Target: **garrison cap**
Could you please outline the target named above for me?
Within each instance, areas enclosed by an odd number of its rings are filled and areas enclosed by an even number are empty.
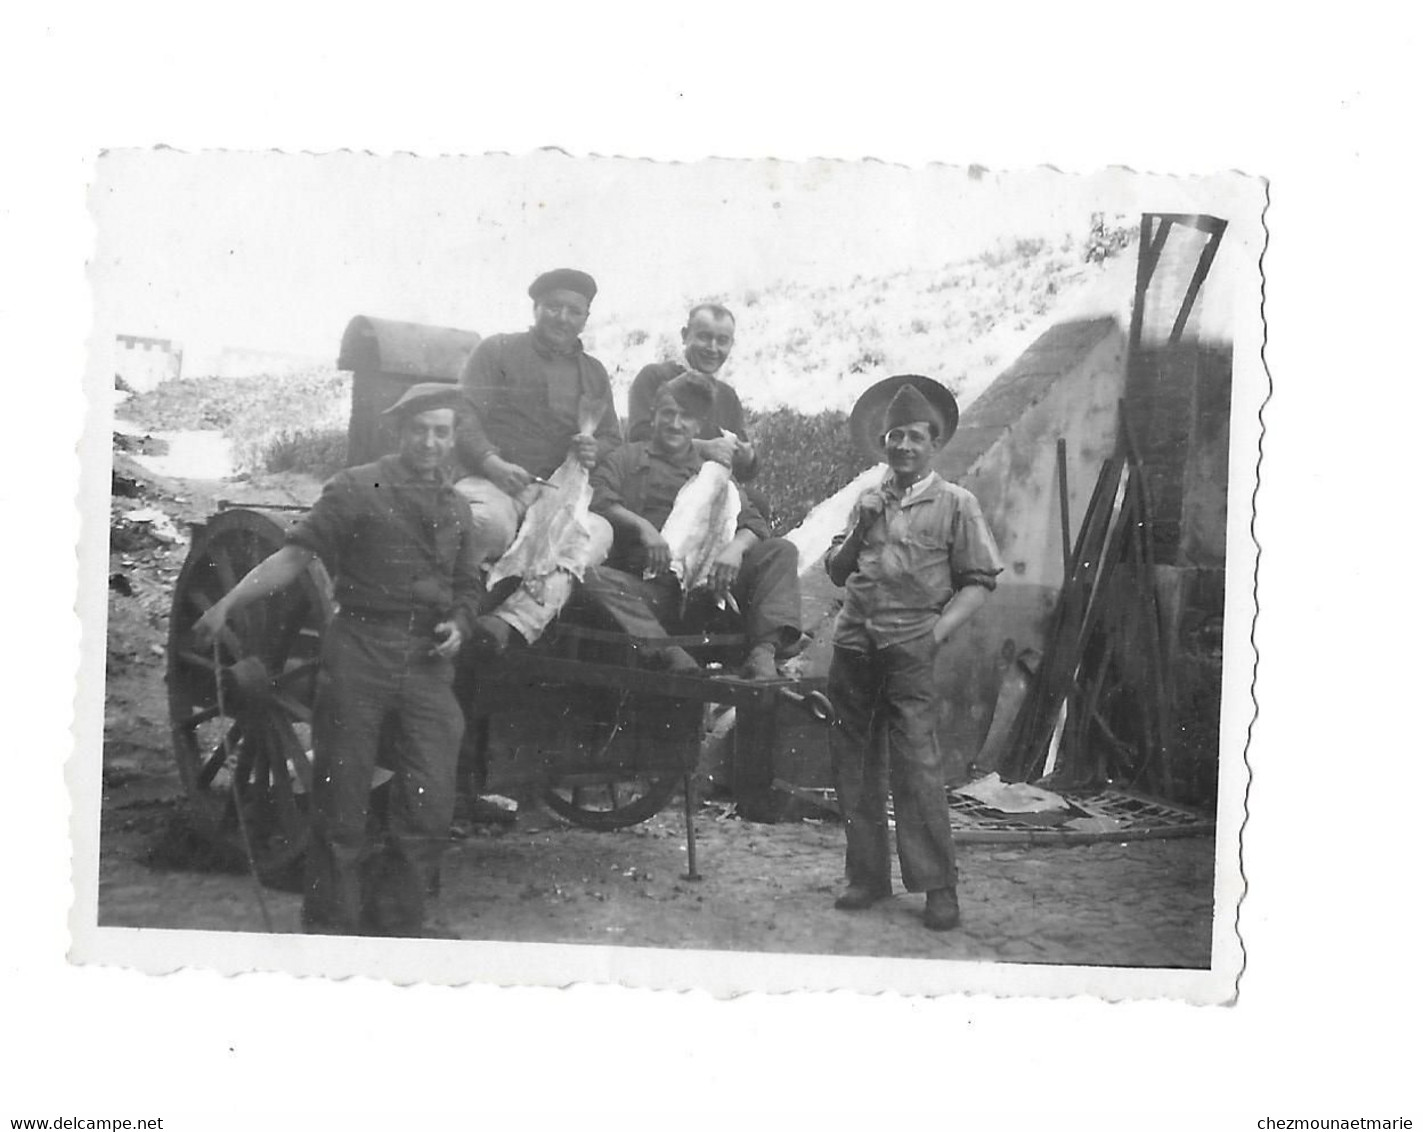
[[[682,411],[702,421],[711,419],[714,405],[714,389],[709,379],[702,375],[687,370],[676,377],[666,382],[659,392],[659,396],[664,394],[673,398]]]
[[[946,441],[957,429],[959,414],[957,404],[951,392],[939,382],[921,375],[905,374],[884,379],[869,387],[860,397],[851,411],[850,424],[853,439],[861,452],[877,462],[883,459],[885,434],[892,428],[913,421],[927,421],[937,425],[939,437]]]
[[[458,385],[442,382],[422,382],[411,385],[396,402],[382,412],[384,416],[399,417],[432,410],[449,408],[458,412],[468,410],[471,406]]]
[[[555,290],[566,290],[581,294],[591,304],[597,292],[597,286],[592,276],[580,270],[569,268],[561,268],[542,273],[533,281],[528,290],[529,296],[536,300],[543,295]]]

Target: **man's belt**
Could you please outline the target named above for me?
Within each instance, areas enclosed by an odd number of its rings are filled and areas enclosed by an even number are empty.
[[[427,608],[417,609],[380,609],[365,607],[341,606],[338,615],[366,624],[400,627],[405,627],[409,632],[431,633],[436,625],[446,618],[441,612]]]

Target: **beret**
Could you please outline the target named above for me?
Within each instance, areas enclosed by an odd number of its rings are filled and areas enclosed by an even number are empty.
[[[529,287],[528,293],[531,298],[536,299],[543,295],[555,290],[566,290],[581,294],[591,303],[597,292],[597,286],[592,276],[580,270],[568,268],[561,268],[545,272],[538,276]]]
[[[411,385],[393,404],[383,411],[384,416],[401,416],[438,409],[468,410],[470,406],[458,385],[442,382],[422,382]]]

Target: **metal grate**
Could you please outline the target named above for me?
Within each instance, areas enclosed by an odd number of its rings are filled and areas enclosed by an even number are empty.
[[[1008,814],[948,791],[955,841],[967,844],[1012,844],[1035,843],[1069,845],[1214,835],[1215,821],[1210,815],[1122,790],[1106,789],[1089,793],[1061,793],[1069,808],[1043,814]],[[777,785],[806,800],[838,813],[833,788],[788,787],[778,781]],[[891,827],[893,820],[892,802],[889,807]]]
[[[1062,793],[1069,809],[1040,814],[1007,814],[950,792],[948,796],[955,827],[955,839],[967,843],[1045,842],[1063,844],[1084,844],[1105,841],[1122,841],[1212,835],[1216,825],[1210,816],[1159,800],[1107,788],[1093,793]]]

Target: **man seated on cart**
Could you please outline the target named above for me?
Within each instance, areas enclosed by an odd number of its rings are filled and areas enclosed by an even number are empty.
[[[494,563],[510,549],[531,506],[544,492],[562,493],[572,505],[584,484],[575,482],[623,441],[607,371],[600,362],[584,351],[579,338],[598,286],[587,272],[564,268],[539,274],[527,291],[533,302],[533,325],[528,332],[492,335],[481,341],[464,367],[459,383],[476,412],[461,424],[458,457],[467,474],[455,486],[470,504],[482,560]],[[613,535],[602,518],[584,513],[582,534],[566,552],[549,556],[561,566],[511,592],[497,608],[476,619],[471,644],[481,655],[496,656],[512,645],[534,642],[567,601],[576,575],[605,556]]]
[[[664,384],[656,395],[651,439],[623,445],[599,464],[592,477],[592,509],[611,523],[615,541],[606,564],[588,569],[582,584],[582,600],[598,608],[632,637],[667,638],[669,627],[681,632],[700,632],[715,620],[717,601],[739,610],[740,625],[751,644],[740,673],[749,680],[776,680],[776,659],[792,655],[802,640],[797,550],[789,541],[773,537],[761,512],[749,503],[741,486],[732,483],[740,506],[734,538],[716,555],[709,574],[710,591],[686,595],[671,568],[669,545],[661,534],[680,489],[697,476],[706,460],[693,445],[714,409],[714,390],[706,377],[688,372]],[[651,663],[675,674],[697,674],[702,666],[681,647],[669,646],[654,650]]]

